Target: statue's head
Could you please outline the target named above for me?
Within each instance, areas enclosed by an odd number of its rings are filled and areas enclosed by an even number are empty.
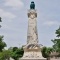
[[[33,0],[30,5],[30,9],[35,9],[35,4]]]
[[[30,3],[34,3],[34,1],[33,1]]]

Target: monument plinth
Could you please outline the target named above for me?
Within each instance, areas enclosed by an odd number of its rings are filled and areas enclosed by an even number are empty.
[[[24,51],[24,55],[23,56],[20,60],[45,60],[47,59],[43,57],[41,52],[41,48],[38,42],[38,38],[37,27],[37,18],[36,20],[37,16],[37,13],[35,9],[35,5],[33,1],[32,3],[31,1],[30,10],[28,10],[28,27],[27,40],[27,44],[23,47]]]

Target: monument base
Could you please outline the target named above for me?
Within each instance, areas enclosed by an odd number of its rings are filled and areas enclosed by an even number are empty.
[[[22,59],[18,59],[21,60],[48,60],[45,58],[20,58]]]
[[[37,44],[33,45],[35,44],[30,44],[24,47],[24,53],[23,57],[18,60],[48,60],[42,56],[41,49],[39,45],[40,44]]]

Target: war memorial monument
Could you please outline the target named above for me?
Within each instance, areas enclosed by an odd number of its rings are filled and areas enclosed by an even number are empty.
[[[39,42],[38,39],[37,26],[37,19],[36,21],[37,16],[37,12],[35,8],[35,4],[36,3],[32,2],[31,1],[30,8],[28,11],[28,26],[27,39],[27,44],[22,48],[24,49],[24,53],[23,57],[18,60],[47,60],[47,59],[43,57],[41,51],[41,47],[39,43],[37,42]]]

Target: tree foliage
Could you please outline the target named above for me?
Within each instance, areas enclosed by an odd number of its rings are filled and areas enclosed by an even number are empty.
[[[55,51],[60,53],[60,37],[59,39],[60,35],[60,26],[59,29],[57,29],[55,33],[57,34],[56,38],[57,37],[59,38],[55,39],[51,41],[55,44],[53,45],[54,51]]]
[[[6,48],[6,44],[3,40],[3,37],[5,36],[0,36],[0,53],[4,48],[5,46]]]
[[[20,48],[14,47],[12,51],[11,57],[16,60],[17,60],[21,57],[22,57],[24,52],[23,49],[24,48]]]
[[[59,27],[56,31],[55,33],[57,34],[57,37],[60,37],[60,25]]]
[[[50,54],[53,50],[53,48],[49,47],[43,47],[42,49],[42,53],[43,57],[48,58]]]
[[[55,44],[53,45],[54,51],[58,51],[56,52],[60,51],[60,39],[55,39],[51,41]]]
[[[2,22],[1,17],[0,18],[0,22]]]
[[[2,22],[1,17],[0,18],[0,22]],[[1,24],[0,27],[1,29]]]
[[[11,51],[7,50],[3,50],[5,51],[0,52],[0,60],[4,60],[8,59],[9,60],[11,55]]]

